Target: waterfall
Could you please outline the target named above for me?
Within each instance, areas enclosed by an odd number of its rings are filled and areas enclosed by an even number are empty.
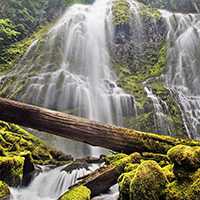
[[[21,101],[57,110],[101,122],[114,124],[122,126],[124,116],[130,115],[136,107],[134,97],[124,92],[116,83],[117,77],[113,71],[108,46],[108,42],[112,41],[114,32],[112,22],[112,0],[98,0],[91,5],[82,5],[78,4],[68,8],[64,14],[42,40],[35,41],[33,45],[28,50],[13,72],[6,76],[11,76],[11,74],[17,74],[16,80],[13,84],[10,93],[15,94],[19,87],[19,82],[23,82],[24,85],[21,91],[16,94],[16,98]],[[102,151],[97,148],[92,148],[80,143],[73,142],[74,146],[69,153],[74,154],[73,150],[76,151],[77,146],[84,152],[89,155],[99,155]],[[71,146],[72,141],[69,142]]]
[[[66,192],[67,188],[76,183],[78,178],[82,177],[90,172],[95,170],[98,166],[90,166],[89,170],[83,169],[85,168],[81,169],[74,170],[71,172],[67,172],[63,169],[67,166],[62,166],[51,170],[47,168],[49,167],[41,167],[41,171],[39,175],[37,175],[29,186],[25,188],[10,188],[11,192],[11,199],[9,200],[28,200],[26,199],[33,200],[57,200],[60,196],[62,193]]]
[[[184,123],[189,137],[197,138],[199,137],[200,127],[200,67],[200,51],[199,47],[200,39],[200,14],[188,14],[172,13],[165,11],[160,11],[165,19],[169,29],[168,34],[168,70],[165,76],[165,80],[168,87],[175,95],[177,101],[180,106],[182,113]]]
[[[169,113],[168,111],[169,109],[167,104],[159,97],[155,95],[150,87],[145,86],[144,90],[146,91],[147,95],[147,97],[151,99],[153,104],[155,115],[154,120],[154,124],[156,125],[158,133],[163,133],[168,134],[168,132],[171,136],[171,128],[167,121],[167,114]]]
[[[67,9],[65,13],[51,29],[46,36],[46,37],[33,43],[16,67],[14,71],[7,75],[8,77],[17,74],[16,80],[11,89],[11,93],[15,93],[18,100],[45,107],[69,113],[97,121],[119,125],[123,125],[123,117],[137,112],[132,111],[136,109],[134,97],[124,92],[116,83],[117,77],[113,71],[108,46],[108,42],[112,41],[114,33],[112,23],[112,0],[98,0],[91,5],[75,5]],[[29,198],[36,200],[56,200],[58,196],[76,181],[80,174],[75,169],[76,176],[62,171],[62,167],[57,169],[41,173],[34,179],[29,187],[17,189],[11,189],[13,200],[25,200]],[[104,151],[100,148],[93,148],[87,145],[76,142],[68,141],[64,144],[72,149],[67,153],[73,154],[79,148],[84,156],[92,155],[93,156],[98,156]],[[16,95],[17,88],[22,81],[24,86]],[[109,195],[109,200],[113,195],[118,196],[117,192],[116,194]],[[106,197],[100,197],[99,198],[106,199]],[[89,172],[85,170],[84,174]]]

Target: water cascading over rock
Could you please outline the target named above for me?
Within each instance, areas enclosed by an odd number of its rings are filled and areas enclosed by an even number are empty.
[[[165,11],[161,11],[166,20],[169,29],[168,36],[168,59],[167,72],[165,76],[165,81],[168,87],[171,91],[178,104],[179,104],[182,112],[183,121],[186,129],[188,137],[193,138],[199,138],[200,116],[200,111],[199,113],[200,105],[200,69],[199,71],[200,62],[199,58],[200,54],[199,46],[200,38],[200,14],[185,14],[175,13],[175,14]]]
[[[11,77],[15,80],[12,85],[7,91],[7,95],[21,101],[66,112],[93,120],[120,125],[123,125],[123,116],[134,115],[136,111],[135,107],[134,96],[127,94],[115,83],[117,78],[112,68],[111,59],[109,54],[108,41],[113,41],[112,8],[112,1],[97,1],[92,5],[75,5],[68,9],[65,13],[51,29],[43,39],[33,43],[16,67],[14,71],[2,78],[6,79]],[[85,145],[82,151],[89,152]]]

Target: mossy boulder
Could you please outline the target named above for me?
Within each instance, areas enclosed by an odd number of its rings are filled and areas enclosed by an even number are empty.
[[[200,148],[199,146],[195,147],[192,147],[184,145],[177,145],[169,150],[167,154],[170,159],[177,167],[180,166],[181,166],[188,170],[194,170],[200,168]]]
[[[123,200],[130,199],[130,185],[131,181],[135,176],[136,171],[138,167],[138,164],[132,165],[128,164],[127,168],[126,166],[126,171],[129,171],[124,173],[119,177],[119,179],[118,180],[120,193],[120,197],[119,199]]]
[[[164,198],[164,191],[167,183],[167,179],[160,166],[154,161],[148,160],[150,161],[143,161],[139,166],[135,165],[132,171],[122,174],[119,179],[120,197],[121,200],[148,200],[159,199]]]
[[[10,191],[7,184],[2,181],[0,181],[0,200],[9,200],[10,195]]]
[[[60,198],[58,199],[61,200],[90,200],[91,193],[90,189],[89,189],[86,187],[81,185],[81,186],[76,187],[71,189],[67,192]]]
[[[11,186],[17,186],[21,184],[25,186],[28,185],[31,180],[35,169],[34,164],[40,164],[44,165],[48,164],[59,165],[63,165],[67,163],[72,160],[72,157],[59,152],[52,148],[50,148],[42,141],[27,131],[16,125],[0,121],[0,179],[6,183]]]
[[[161,167],[154,161],[145,161],[141,163],[141,164],[137,169],[134,177],[131,181],[130,188],[130,199],[133,200],[139,200],[160,199],[164,197],[164,192],[163,192],[166,186],[167,181],[166,177],[162,171]]]
[[[175,180],[167,185],[166,191],[166,200],[199,200],[200,194],[200,170],[197,170],[193,175],[184,180],[178,181],[180,180]]]
[[[19,156],[15,156],[11,157],[12,156],[9,156],[5,157],[0,157],[0,180],[2,180],[11,186],[15,186],[19,185],[22,179],[23,173],[24,158]]]

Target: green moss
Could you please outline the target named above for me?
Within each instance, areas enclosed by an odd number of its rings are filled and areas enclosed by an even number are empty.
[[[164,190],[166,186],[167,181],[166,177],[162,171],[161,167],[154,161],[144,161],[137,169],[134,177],[131,181],[130,188],[130,199],[133,200],[143,200],[156,199],[160,199],[164,197]]]
[[[1,54],[1,58],[2,62],[0,64],[0,74],[3,74],[12,69],[14,66],[20,59],[25,53],[30,45],[36,40],[41,40],[42,38],[47,32],[54,23],[52,22],[53,23],[49,23],[46,25],[39,27],[37,31],[34,32],[31,36],[24,39],[9,46],[9,48],[3,50]]]
[[[176,180],[171,183],[168,184],[166,190],[166,200],[199,200],[200,192],[200,170],[198,170],[191,176],[189,177],[183,181]]]
[[[124,171],[127,172],[133,171],[136,170],[139,165],[138,163],[133,163],[135,164],[131,163],[128,163],[125,168]]]
[[[70,160],[70,157],[65,156],[63,153],[59,152],[52,148],[47,147],[44,142],[39,139],[27,131],[16,125],[7,123],[0,121],[0,146],[2,150],[3,155],[9,155],[13,156],[18,155],[22,152],[31,152],[31,157],[33,158],[33,162],[36,164],[56,164],[61,163],[59,164],[64,164]],[[58,157],[63,159],[59,159],[59,163],[58,161],[57,163]]]
[[[167,63],[167,46],[165,43],[160,50],[159,53],[159,57],[158,61],[154,66],[149,69],[149,77],[156,77],[160,76],[163,72]]]
[[[136,163],[140,162],[141,158],[142,158],[140,154],[138,153],[132,153],[131,155],[124,157],[123,158],[118,160],[114,160],[114,161],[110,163],[116,166],[116,167],[124,169],[128,163]]]
[[[119,187],[120,195],[119,199],[124,200],[128,200],[130,195],[130,184],[132,179],[134,178],[136,171],[137,167],[136,169],[134,169],[129,172],[124,173],[119,177],[118,182]]]
[[[150,113],[146,112],[148,113],[144,113],[132,118],[128,117],[125,119],[124,123],[125,123],[127,127],[132,128],[137,130],[141,130],[147,132],[151,132],[152,130],[156,130],[156,128],[154,124],[154,119],[153,112],[148,112]]]
[[[0,180],[2,180],[6,182],[7,183],[12,186],[16,186],[19,185],[23,175],[23,172],[24,158],[19,156],[15,156],[11,157],[7,156],[5,157],[0,157]]]
[[[195,147],[193,147],[182,145],[177,145],[169,150],[167,154],[172,162],[177,166],[181,166],[188,170],[192,170],[197,169],[200,167],[200,148],[199,146]]]
[[[9,199],[10,193],[10,191],[7,185],[8,184],[3,183],[5,182],[0,181],[0,199],[3,200]]]
[[[107,164],[110,164],[116,162],[116,161],[124,158],[127,157],[127,154],[121,153],[113,153],[108,155],[107,155],[105,159]]]
[[[162,168],[162,170],[166,177],[169,182],[172,182],[175,178],[175,176],[173,172],[173,164],[170,164]]]
[[[140,15],[145,17],[156,18],[154,19],[159,20],[161,18],[161,14],[159,10],[149,6],[142,6],[140,10]]]
[[[129,23],[130,15],[131,17],[130,7],[129,3],[125,0],[115,0],[113,4],[112,10],[113,16],[113,24],[118,25],[128,24]]]
[[[83,186],[79,186],[71,189],[67,192],[60,198],[58,199],[61,200],[90,200],[91,192],[87,187]]]

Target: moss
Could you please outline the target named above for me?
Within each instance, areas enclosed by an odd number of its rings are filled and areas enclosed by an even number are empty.
[[[136,169],[134,169],[129,172],[124,173],[119,177],[118,182],[119,187],[120,195],[119,199],[124,200],[128,200],[130,195],[130,188],[129,190],[131,181],[134,177],[136,172],[137,167]]]
[[[198,170],[191,175],[191,176],[184,180],[175,180],[167,185],[166,192],[166,200],[199,200],[200,192],[200,170]]]
[[[87,187],[83,186],[79,186],[71,189],[62,196],[59,200],[90,200],[91,192]]]
[[[128,156],[126,155],[128,154],[120,153],[114,153],[107,155],[105,159],[107,164],[110,164],[115,162]]]
[[[0,199],[3,200],[9,199],[10,193],[10,191],[7,185],[8,184],[6,184],[2,181],[0,181]]]
[[[69,157],[71,156],[67,156],[62,153],[57,151],[52,148],[47,147],[44,142],[39,139],[27,131],[18,126],[14,124],[11,124],[0,121],[0,144],[1,148],[3,151],[4,155],[18,155],[22,152],[27,152],[25,151],[31,152],[31,155],[35,164],[41,164],[45,162],[45,164],[57,164],[60,162],[60,164],[64,164],[73,158]],[[57,163],[58,158],[59,156],[59,162]]]
[[[141,130],[147,132],[151,132],[152,130],[156,130],[156,128],[154,124],[153,112],[148,112],[150,113],[146,112],[148,113],[144,113],[132,118],[128,117],[126,118],[124,123],[125,123],[127,127],[136,129],[137,130]]]
[[[125,0],[115,0],[113,4],[112,10],[113,16],[113,24],[116,25],[120,25],[127,24],[129,23],[130,15],[131,17],[130,7],[129,3]]]
[[[15,156],[11,157],[7,156],[8,157],[0,157],[0,180],[2,180],[6,182],[7,183],[12,186],[16,186],[20,184],[23,174],[24,158],[19,156]]]
[[[163,72],[167,63],[167,46],[165,43],[160,50],[159,53],[159,57],[158,61],[154,66],[149,69],[149,76],[152,77],[156,77],[160,76]]]
[[[139,153],[132,153],[131,155],[124,157],[121,159],[113,161],[111,164],[115,165],[116,167],[124,169],[128,163],[139,163],[142,157],[141,156]]]
[[[173,182],[171,181],[175,180],[175,176],[173,172],[173,164],[170,164],[162,168],[162,170],[166,177],[169,182]]]
[[[140,16],[148,17],[152,18],[156,18],[154,19],[159,20],[161,18],[161,14],[159,10],[149,6],[142,6],[140,10]]]
[[[9,48],[3,50],[3,51],[1,54],[1,59],[5,61],[1,63],[0,64],[0,74],[8,73],[6,72],[10,70],[14,67],[14,66],[20,59],[25,53],[30,45],[36,40],[41,40],[42,38],[47,32],[54,23],[54,22],[44,25],[39,27],[31,36],[24,39],[9,46]]]
[[[130,199],[133,200],[143,200],[156,199],[160,199],[164,197],[164,190],[166,186],[167,181],[166,177],[162,171],[161,167],[154,161],[144,161],[137,169],[134,177],[131,181],[130,188]]]
[[[125,172],[129,172],[135,170],[136,170],[139,165],[138,163],[133,163],[135,164],[131,163],[128,163],[125,168],[124,170]]]
[[[200,148],[199,146],[195,147],[192,147],[184,145],[177,145],[169,150],[167,154],[171,161],[177,166],[181,166],[188,170],[192,170],[200,168]]]

